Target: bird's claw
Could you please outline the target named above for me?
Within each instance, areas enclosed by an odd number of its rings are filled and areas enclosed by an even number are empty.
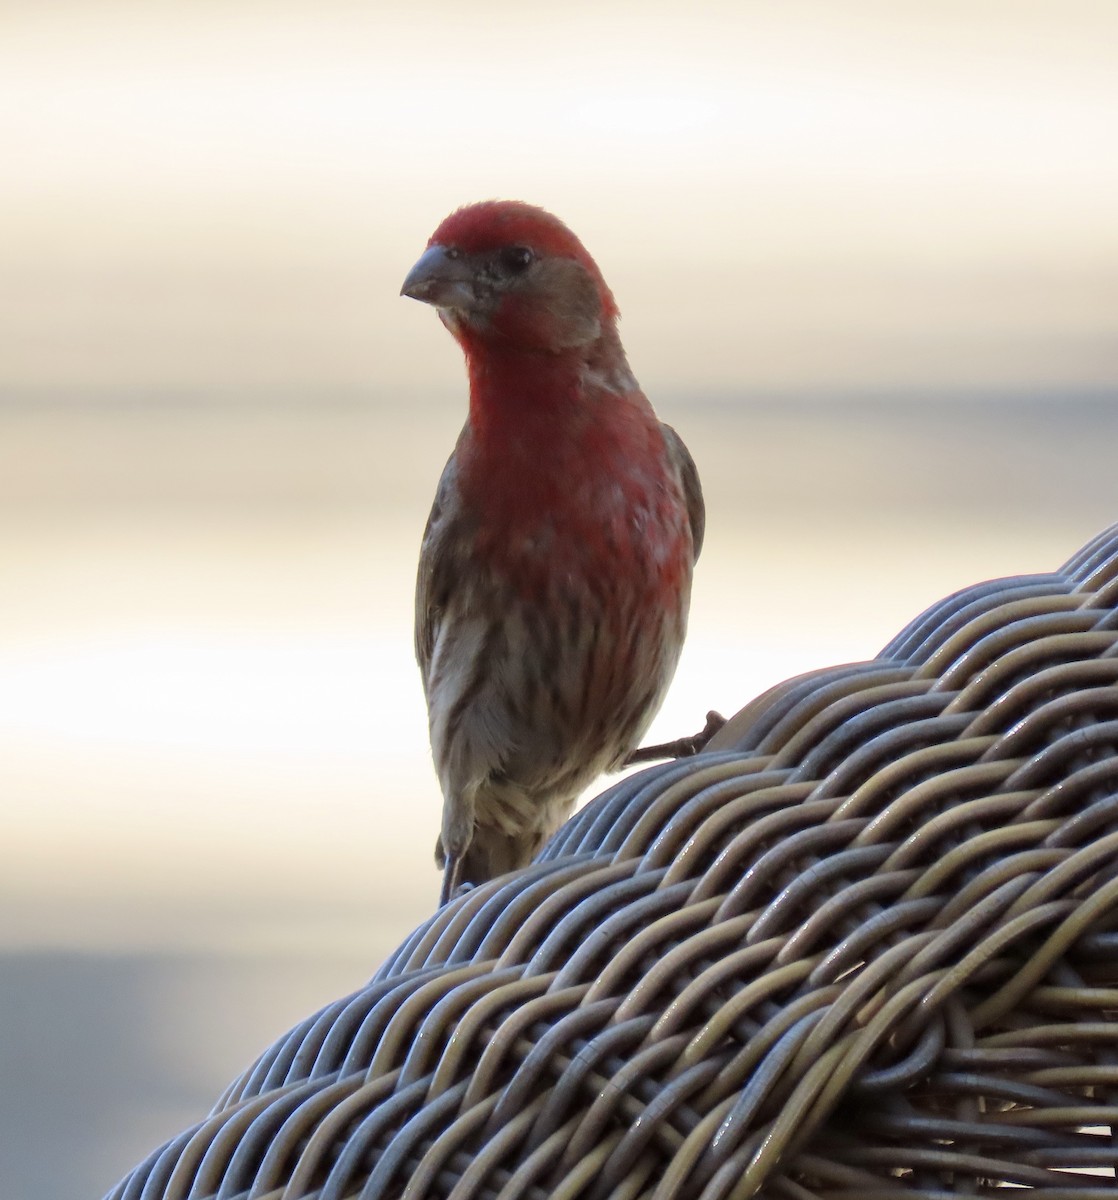
[[[705,727],[699,733],[670,742],[641,748],[631,753],[625,761],[623,766],[629,766],[644,762],[691,757],[700,753],[711,739],[725,724],[727,720],[720,714],[712,710],[707,715]]]

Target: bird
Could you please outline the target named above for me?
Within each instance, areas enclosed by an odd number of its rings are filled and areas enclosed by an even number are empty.
[[[459,207],[440,224],[405,279],[400,294],[431,305],[464,353],[469,387],[468,416],[440,479],[421,543],[416,587],[415,650],[426,700],[432,757],[444,800],[435,862],[443,871],[440,908],[460,890],[526,865],[572,812],[579,795],[597,776],[626,764],[665,697],[684,643],[694,569],[704,538],[705,508],[697,466],[676,430],[659,420],[629,367],[618,331],[619,310],[598,266],[573,232],[549,211],[521,201],[490,200]]]

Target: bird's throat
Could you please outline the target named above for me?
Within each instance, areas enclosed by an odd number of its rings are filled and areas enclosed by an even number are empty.
[[[660,525],[659,506],[664,503],[665,447],[658,421],[640,390],[622,393],[603,387],[600,374],[589,369],[584,356],[496,355],[470,359],[470,417],[457,451],[462,501],[475,518],[478,549],[485,559],[504,570],[527,592],[535,591],[562,568],[606,574],[620,562],[642,554],[643,529]]]
[[[584,357],[574,352],[553,354],[504,348],[487,349],[483,352],[468,352],[467,360],[470,388],[470,424],[478,439],[497,448],[506,448],[509,442],[544,435],[548,429],[561,434],[570,423],[578,424],[584,372]]]

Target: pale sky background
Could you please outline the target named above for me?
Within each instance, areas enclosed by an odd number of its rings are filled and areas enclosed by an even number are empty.
[[[411,639],[413,573],[426,508],[465,411],[461,356],[428,308],[398,298],[400,283],[439,220],[460,203],[493,196],[521,197],[557,211],[588,244],[620,302],[628,357],[651,399],[693,447],[711,514],[685,658],[654,735],[678,736],[800,670],[871,656],[911,617],[951,590],[989,576],[1054,568],[1118,514],[1118,6],[1110,0],[838,0],[678,4],[257,3],[252,2],[0,3],[0,956],[0,981],[33,980],[42,955],[220,955],[237,966],[271,954],[277,964],[232,998],[227,976],[107,974],[104,1010],[183,1036],[150,1040],[161,1080],[186,1072],[207,1098],[284,1026],[366,976],[432,907],[439,883],[430,857],[440,811]],[[83,1107],[71,1133],[72,1178],[45,1186],[33,1134],[58,1116],[42,1065],[20,1061],[19,1136],[1,1150],[38,1158],[0,1183],[3,1196],[96,1194],[187,1117],[98,1068],[96,1138]],[[72,1011],[30,999],[10,1044],[54,1046],[64,1025],[90,1044],[116,1045],[71,982]]]
[[[1118,257],[1118,8],[1108,0],[830,0],[711,4],[576,2],[560,6],[342,3],[107,3],[0,5],[0,382],[11,388],[350,388],[390,395],[459,383],[454,348],[432,349],[429,324],[396,300],[396,281],[445,212],[468,199],[517,195],[556,209],[584,238],[622,300],[627,344],[643,378],[687,392],[785,387],[1091,384],[1114,375],[1113,315]]]
[[[213,926],[190,916],[202,870],[210,904],[337,904],[363,922],[366,902],[403,897],[420,916],[434,884],[426,848],[438,819],[410,633],[413,568],[424,513],[465,406],[460,354],[427,309],[398,298],[398,284],[437,221],[458,203],[491,195],[521,196],[559,211],[596,254],[624,310],[623,335],[639,379],[696,450],[711,499],[711,540],[697,585],[691,649],[662,723],[689,726],[713,703],[732,709],[794,670],[873,651],[919,608],[972,576],[1055,565],[1093,530],[1058,497],[1014,527],[1021,543],[975,540],[984,498],[1005,502],[961,435],[936,470],[966,480],[978,508],[965,541],[939,526],[943,497],[907,496],[945,549],[893,570],[893,590],[843,606],[835,576],[826,626],[792,627],[795,602],[771,592],[774,561],[827,562],[863,587],[874,534],[856,521],[897,509],[881,484],[906,436],[888,425],[906,405],[928,417],[946,396],[1100,397],[1095,414],[1111,411],[1118,371],[1118,12],[1113,3],[787,2],[695,6],[578,2],[552,11],[515,5],[234,3],[0,5],[0,370],[4,619],[0,628],[5,883],[17,902],[0,915],[0,941],[142,945],[213,938]],[[874,396],[892,416],[858,424],[843,405]],[[833,401],[819,420],[779,405],[807,395]],[[1027,552],[1025,534],[1053,530],[1049,559]],[[766,426],[748,416],[753,402],[775,402]],[[831,489],[853,514],[833,529]],[[765,428],[787,449],[784,463],[758,437]]]
[[[234,3],[2,5],[0,12],[0,376],[5,618],[0,629],[5,845],[16,858],[3,885],[21,902],[0,918],[0,940],[144,944],[215,936],[189,917],[203,869],[212,903],[273,902],[337,903],[363,920],[365,900],[406,896],[420,916],[432,885],[426,846],[438,818],[410,632],[415,553],[427,505],[465,407],[460,354],[426,308],[398,298],[399,283],[438,220],[460,202],[495,195],[526,197],[559,211],[595,253],[622,305],[625,345],[647,392],[694,446],[711,500],[711,540],[697,585],[691,649],[662,723],[689,726],[713,703],[732,709],[791,671],[873,651],[918,609],[971,576],[1054,566],[1094,529],[1075,522],[1045,561],[998,537],[991,548],[929,526],[946,551],[896,571],[885,608],[831,599],[827,626],[793,630],[788,596],[740,621],[770,590],[768,554],[833,562],[865,587],[856,521],[897,503],[875,488],[898,409],[958,396],[1098,397],[1109,412],[1118,375],[1118,9],[1111,3],[796,2],[678,5],[577,3],[552,11],[514,6]],[[787,462],[762,449],[748,403],[770,401],[786,414]],[[790,511],[817,521],[836,511],[828,487],[853,509],[839,530],[789,528]],[[877,397],[892,418],[853,422],[842,404]],[[834,401],[817,422],[778,405],[806,395]],[[1048,503],[1016,532],[1051,528],[1067,505]],[[959,434],[955,474],[984,495]]]

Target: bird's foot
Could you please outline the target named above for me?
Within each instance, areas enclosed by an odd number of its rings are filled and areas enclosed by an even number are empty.
[[[715,711],[708,712],[705,726],[699,733],[670,742],[640,748],[630,754],[623,765],[629,766],[652,761],[684,758],[696,755],[702,751],[710,740],[726,724],[726,719]]]

